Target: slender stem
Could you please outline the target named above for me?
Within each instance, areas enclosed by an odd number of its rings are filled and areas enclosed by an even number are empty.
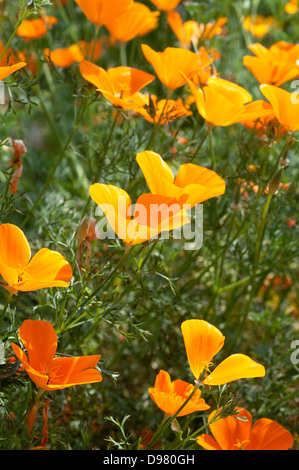
[[[6,313],[12,299],[14,293],[10,292],[7,297],[7,299],[2,312],[0,319],[0,331],[1,333],[2,326],[4,319]]]
[[[16,35],[18,29],[21,24],[28,14],[27,5],[25,4],[24,8],[24,12],[23,10],[20,11],[18,19],[15,25],[14,31],[13,32],[8,41],[3,49],[0,54],[0,60],[2,59],[4,55],[7,51],[10,46],[11,43]]]
[[[199,144],[196,149],[193,153],[192,155],[191,162],[195,159],[198,153],[202,147],[204,143],[209,135],[211,131],[211,126],[208,126],[206,131],[202,139],[199,143]]]

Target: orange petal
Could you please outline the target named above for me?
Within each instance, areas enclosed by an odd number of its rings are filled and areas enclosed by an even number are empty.
[[[250,437],[250,443],[246,450],[286,450],[291,449],[294,443],[294,440],[290,432],[278,423],[272,420],[266,418],[262,418],[255,422],[252,429]]]
[[[10,66],[4,67],[0,67],[0,81],[1,81],[16,71],[26,66],[28,64],[25,62],[20,62],[18,63]]]
[[[249,412],[241,408],[238,408],[234,411],[238,412],[236,417],[232,416],[228,416],[224,418],[217,419],[216,421],[209,424],[210,429],[215,439],[222,450],[237,450],[239,445],[247,446],[249,442],[252,423],[252,418]],[[213,411],[208,419],[210,423],[217,411]]]
[[[102,374],[97,370],[95,368],[101,356],[99,355],[92,355],[90,356],[66,357],[55,357],[52,363],[49,379],[47,386],[47,390],[54,390],[63,389],[67,387],[83,384],[99,382],[102,381]]]
[[[165,186],[168,183],[172,184],[174,181],[174,176],[172,171],[168,164],[163,160],[159,154],[152,151],[145,151],[137,154],[136,159],[139,166],[144,176],[150,190],[154,194],[173,196],[173,194],[168,193],[166,194]]]
[[[265,376],[265,367],[257,363],[247,356],[242,354],[234,354],[225,359],[214,369],[212,373],[207,376],[203,381],[204,384],[211,385],[220,385],[244,378],[250,378],[261,377]]]
[[[0,259],[0,273],[5,281],[14,288],[13,284],[17,282],[19,272],[22,271],[30,260],[31,252],[28,241],[22,230],[20,230],[17,226],[10,224],[0,224],[0,244],[1,248]]]
[[[65,257],[59,253],[46,248],[43,248],[35,254],[25,269],[22,277],[22,281],[19,281],[15,287],[21,291],[28,291],[51,287],[68,287],[70,281],[72,277],[72,269]]]
[[[203,434],[199,436],[196,439],[197,444],[198,444],[206,450],[222,450],[215,440],[211,435],[207,434]]]
[[[223,346],[225,338],[217,328],[203,320],[191,319],[183,322],[181,326],[187,356],[190,367],[194,377],[198,380],[201,374],[209,365],[212,359]]]
[[[287,129],[292,132],[299,130],[299,107],[298,92],[290,93],[283,89],[272,85],[262,84],[264,85],[260,85],[260,89],[264,96],[268,99],[272,106],[277,118],[283,127]]]
[[[112,8],[110,0],[75,0],[87,18],[93,23],[99,26],[105,25],[105,24],[110,22],[124,11],[133,6],[133,0],[113,0],[113,6]]]

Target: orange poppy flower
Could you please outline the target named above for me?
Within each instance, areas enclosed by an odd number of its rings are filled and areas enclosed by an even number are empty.
[[[145,5],[138,2],[134,2],[133,6],[105,25],[111,35],[112,42],[116,40],[123,42],[129,41],[136,37],[141,37],[147,34],[151,31],[157,28],[160,14],[159,10],[153,12]]]
[[[100,67],[86,60],[85,60],[80,63],[79,68],[81,73],[84,78],[95,86],[103,95],[103,96],[115,106],[119,106],[125,109],[133,109],[144,104],[142,97],[139,97],[138,92],[144,87],[153,81],[156,78],[152,75],[134,68],[122,66],[108,69],[107,71]]]
[[[161,369],[156,378],[154,387],[148,389],[151,398],[161,410],[169,416],[173,416],[180,408],[194,389],[193,385],[181,380],[176,380],[172,382],[169,373]],[[197,390],[193,396],[176,417],[185,416],[194,412],[199,411],[206,410],[210,408],[201,396],[201,391]]]
[[[190,222],[185,211],[181,208],[181,202],[173,198],[150,194],[143,194],[137,200],[136,205],[133,209],[130,197],[124,190],[115,186],[96,183],[89,188],[90,196],[103,211],[109,223],[113,230],[126,244],[130,246],[142,243],[156,236],[162,232],[166,231],[168,232],[185,224]]]
[[[10,224],[0,224],[0,244],[1,248],[0,259],[0,273],[7,285],[0,283],[5,287],[10,288],[15,293],[18,291],[32,291],[48,287],[67,287],[72,277],[72,270],[66,259],[59,253],[46,248],[40,249],[31,259],[31,250],[28,241],[23,232],[17,226]]]
[[[181,43],[182,47],[189,47],[192,43],[197,45],[199,38],[210,39],[216,35],[222,34],[223,30],[223,25],[227,22],[227,18],[221,18],[216,21],[216,23],[211,22],[207,24],[199,23],[193,20],[189,20],[185,22],[183,22],[182,18],[177,11],[169,11],[167,15],[167,20],[169,25],[174,33]]]
[[[235,412],[236,416],[230,416],[223,418],[219,418],[212,422],[217,410],[213,411],[208,417],[209,427],[212,434],[203,434],[197,437],[196,442],[206,450],[289,450],[293,445],[294,441],[291,433],[277,422],[267,418],[262,418],[258,420],[252,425],[252,414],[243,408],[236,407]]]
[[[192,81],[186,77],[200,115],[211,125],[218,126],[228,126],[240,122],[240,119],[245,111],[245,104],[252,101],[252,96],[242,87],[230,81],[217,77],[210,77],[207,81],[207,85],[202,88],[196,87]]]
[[[271,85],[264,84],[260,85],[260,89],[263,95],[268,99],[272,106],[277,119],[282,126],[289,132],[294,132],[299,130],[299,104],[298,93],[290,93],[285,90],[275,86]]]
[[[279,44],[271,46],[269,50],[259,44],[253,44],[248,47],[257,56],[245,56],[243,59],[244,66],[248,68],[258,81],[263,84],[271,84],[279,86],[288,81],[294,79],[299,76],[299,67],[297,63],[299,56],[299,46],[294,46],[287,49],[279,46]]]
[[[291,0],[285,5],[284,10],[289,14],[295,14],[298,10],[298,1],[296,0]]]
[[[167,11],[167,12],[174,9],[181,1],[182,0],[150,0],[158,9],[163,11]]]
[[[24,20],[21,24],[17,30],[17,35],[26,39],[35,39],[40,38],[46,35],[47,31],[53,27],[58,21],[57,17],[51,16],[43,16],[43,17],[31,20]]]
[[[181,99],[173,100],[167,99],[169,100],[164,99],[158,100],[157,96],[153,95],[144,95],[139,94],[144,101],[143,105],[135,109],[135,111],[142,116],[149,122],[162,125],[166,123],[174,120],[184,116],[188,116],[193,115],[191,111],[185,107]]]
[[[251,358],[243,354],[234,354],[229,356],[220,363],[212,372],[207,375],[212,364],[211,360],[220,350],[223,346],[225,338],[218,328],[203,320],[192,319],[184,321],[181,325],[182,332],[188,360],[192,372],[196,380],[200,379],[202,373],[206,373],[202,383],[208,385],[220,385],[244,378],[264,377],[265,373],[265,368],[251,359]]]
[[[265,17],[262,15],[256,14],[258,15],[250,15],[246,16],[243,22],[243,28],[254,36],[259,38],[264,36],[270,32],[271,28],[277,27],[277,21],[273,16]]]
[[[70,46],[65,48],[59,48],[52,51],[45,49],[44,52],[46,59],[50,62],[59,67],[65,68],[70,66],[77,62],[80,62],[85,59],[78,44],[74,44]]]
[[[57,346],[57,335],[50,322],[38,320],[25,320],[19,329],[19,337],[27,351],[28,357],[18,345],[11,343],[12,349],[24,367],[31,380],[41,389],[51,391],[62,389],[73,386],[83,384],[94,383],[102,381],[101,373],[95,368],[101,356],[97,355],[70,357],[55,357]]]
[[[136,158],[152,194],[167,196],[178,200],[185,196],[184,204],[188,205],[192,207],[208,199],[224,194],[225,190],[225,181],[213,171],[191,163],[181,165],[175,178],[171,169],[166,162],[162,159],[160,155],[152,151],[145,151],[137,154]]]
[[[142,50],[148,62],[150,62],[161,82],[170,89],[174,89],[183,86],[186,82],[186,77],[190,77],[196,72],[208,67],[213,61],[213,59],[202,59],[202,55],[195,53],[183,48],[168,47],[162,52],[155,52],[152,48],[145,44],[142,44]]]
[[[125,11],[133,6],[133,0],[113,0],[113,7],[110,0],[75,0],[78,5],[89,20],[96,25],[99,26],[105,25],[117,17]]]

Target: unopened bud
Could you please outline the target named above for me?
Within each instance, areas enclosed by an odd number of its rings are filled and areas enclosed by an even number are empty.
[[[15,158],[18,159],[25,153],[27,152],[27,149],[23,141],[21,140],[14,140],[12,143],[12,144],[14,151]]]
[[[272,195],[276,194],[279,188],[283,171],[284,171],[284,167],[281,167],[273,177],[270,182],[267,189],[268,193]]]

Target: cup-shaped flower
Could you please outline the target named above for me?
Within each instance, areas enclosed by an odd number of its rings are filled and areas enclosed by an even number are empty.
[[[216,23],[215,22],[211,22],[207,24],[199,23],[197,21],[191,20],[184,22],[178,11],[173,10],[168,12],[167,16],[167,20],[169,25],[176,36],[179,40],[182,47],[189,47],[192,43],[196,45],[198,44],[199,38],[206,39],[210,39],[216,35],[222,34],[224,25],[227,21],[227,18],[223,17],[218,19]]]
[[[158,9],[164,11],[168,11],[172,10],[179,4],[181,0],[150,0]]]
[[[239,122],[245,111],[244,105],[252,101],[252,97],[249,92],[239,85],[224,79],[217,77],[210,77],[207,81],[207,85],[202,88],[196,86],[191,80],[186,77],[186,79],[193,95],[198,111],[208,124],[212,125],[225,127]]]
[[[283,128],[288,132],[294,132],[299,130],[299,94],[295,91],[290,93],[283,89],[272,85],[263,84],[259,86],[262,93],[268,100],[272,106],[277,119]]]
[[[164,99],[158,100],[157,96],[153,95],[145,94],[138,94],[144,101],[143,105],[135,109],[136,113],[140,115],[149,122],[161,125],[179,118],[192,115],[192,111],[185,106],[181,98],[174,100],[168,99]]]
[[[289,14],[295,14],[298,10],[298,1],[296,0],[291,0],[285,5],[284,10]]]
[[[274,420],[263,418],[259,419],[252,425],[252,417],[251,413],[243,408],[236,407],[234,411],[234,416],[229,416],[212,420],[217,416],[218,410],[213,411],[208,417],[209,427],[212,434],[203,434],[197,437],[196,442],[206,450],[289,450],[293,445],[294,440],[290,432]]]
[[[161,370],[156,377],[154,387],[149,388],[148,391],[152,399],[161,410],[169,416],[174,416],[188,398],[194,389],[193,385],[181,380],[175,380],[171,383],[171,378],[168,372]],[[201,391],[197,389],[192,397],[177,415],[177,417],[185,416],[194,412],[199,411],[206,410],[210,408],[201,396]]]
[[[31,20],[24,20],[18,28],[17,31],[17,35],[27,40],[33,39],[37,39],[43,37],[47,34],[48,29],[52,29],[53,25],[57,24],[58,20],[55,16],[45,16],[44,17],[38,18]]]
[[[271,28],[277,27],[277,21],[273,16],[266,17],[257,13],[256,15],[249,15],[244,18],[243,24],[243,28],[254,36],[260,38],[266,35],[270,32]]]
[[[188,362],[191,370],[196,380],[201,380],[201,374],[206,374],[201,383],[208,385],[222,385],[239,379],[246,378],[263,377],[265,374],[265,368],[246,355],[242,354],[234,354],[229,356],[225,359],[209,374],[209,370],[212,364],[211,361],[224,345],[225,338],[219,329],[204,320],[192,319],[183,322],[181,326]]]
[[[160,11],[152,11],[145,5],[139,2],[134,2],[133,6],[105,25],[110,33],[112,41],[128,42],[136,37],[143,37],[151,31],[157,28],[160,14]]]
[[[178,200],[184,196],[188,198],[183,203],[192,207],[208,199],[224,194],[226,185],[223,179],[215,172],[206,168],[190,163],[184,164],[180,166],[176,178],[172,170],[159,154],[152,151],[145,151],[137,154],[136,159],[138,164],[141,169],[147,183],[152,194],[161,195],[174,198]]]
[[[0,259],[0,273],[6,283],[15,293],[18,291],[32,291],[49,287],[67,287],[72,277],[72,270],[70,265],[63,255],[47,248],[41,248],[31,259],[31,250],[27,239],[22,230],[12,224],[0,224],[0,244],[1,248]]]
[[[85,60],[80,63],[79,68],[81,73],[84,78],[95,86],[102,93],[105,98],[115,106],[122,107],[125,109],[134,109],[137,107],[144,105],[144,100],[138,94],[139,91],[154,80],[154,76],[143,71],[133,68],[125,66],[120,66],[113,68],[109,68],[107,71],[93,63]]]
[[[262,84],[266,84],[279,86],[290,80],[297,78],[299,75],[299,67],[297,62],[299,58],[299,46],[295,45],[291,45],[291,47],[283,47],[285,43],[282,41],[279,43],[275,44],[268,49],[258,43],[256,44],[249,45],[249,48],[256,56],[245,56],[243,59],[244,66],[248,68],[258,81]]]
[[[102,26],[107,24],[122,13],[133,6],[133,0],[114,0],[112,5],[110,0],[75,0],[78,5],[81,9],[87,18],[94,24],[98,26]]]
[[[152,48],[145,44],[142,44],[142,50],[146,59],[153,67],[160,80],[168,89],[172,90],[183,86],[186,82],[186,77],[188,78],[197,72],[209,66],[213,61],[213,59],[207,58],[200,54],[194,53],[187,49],[174,47],[168,47],[162,52],[155,52]]]
[[[176,199],[152,194],[143,194],[138,198],[135,207],[132,206],[131,199],[127,192],[122,189],[115,186],[96,183],[90,186],[89,192],[91,197],[102,210],[115,234],[128,245],[130,246],[142,243],[158,235],[162,232],[168,232],[185,224],[190,222],[185,211]]]
[[[1,81],[13,73],[26,66],[28,64],[25,62],[18,62],[20,63],[12,64],[14,65],[0,67],[0,81]]]
[[[83,384],[93,383],[102,381],[102,374],[95,368],[101,356],[99,355],[81,356],[55,357],[57,346],[57,335],[51,323],[39,320],[25,320],[19,329],[19,338],[27,351],[27,355],[19,346],[13,343],[11,345],[14,352],[24,367],[31,380],[41,389],[50,391],[62,389],[73,386]]]

